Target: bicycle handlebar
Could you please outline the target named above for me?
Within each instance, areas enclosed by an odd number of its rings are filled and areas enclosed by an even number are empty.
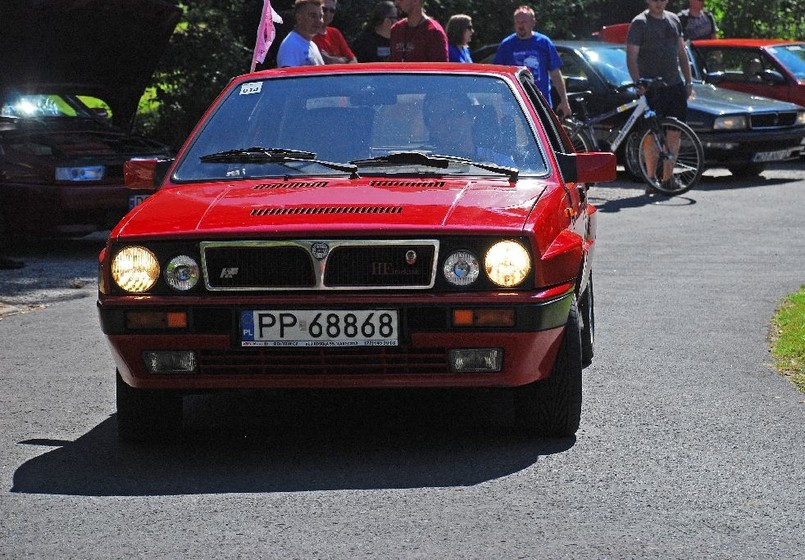
[[[663,78],[659,77],[655,78],[640,78],[637,82],[633,82],[616,87],[614,91],[621,93],[630,89],[642,87],[646,88],[647,90],[665,86],[666,84]]]

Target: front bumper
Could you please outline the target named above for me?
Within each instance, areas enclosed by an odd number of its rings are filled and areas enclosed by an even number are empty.
[[[770,131],[756,130],[740,132],[718,132],[695,130],[703,145],[705,156],[705,162],[707,166],[717,166],[738,165],[756,162],[775,161],[783,161],[795,159],[800,155],[805,132],[802,128]]]
[[[393,305],[400,315],[400,341],[396,347],[243,348],[239,338],[240,310],[278,306],[276,301],[261,300],[176,303],[143,302],[133,298],[102,298],[98,303],[101,326],[109,342],[117,367],[126,383],[134,387],[184,390],[285,388],[454,387],[499,387],[523,385],[550,376],[573,297],[572,286],[567,286],[549,296],[528,294],[497,294],[489,298],[477,293],[471,299],[440,295],[393,301],[390,296],[377,296],[359,303],[355,298],[311,302],[310,297],[304,300],[307,306],[354,309]],[[456,373],[450,368],[449,351],[469,348],[496,348],[502,351],[503,359],[500,371],[492,373]],[[516,320],[510,327],[456,327],[451,324],[452,311],[457,308],[486,308],[504,306],[514,308]],[[187,327],[177,329],[135,331],[127,326],[126,313],[148,309],[186,311]],[[196,372],[181,374],[152,374],[145,367],[144,352],[193,351],[197,364]],[[290,309],[300,306],[286,297],[282,304]]]

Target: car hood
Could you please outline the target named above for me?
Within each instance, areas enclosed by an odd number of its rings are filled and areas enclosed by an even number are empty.
[[[70,84],[62,88],[89,95],[96,95],[106,101],[112,109],[115,124],[127,129],[137,108],[137,104],[179,19],[181,13],[176,4],[163,0],[3,0],[0,7],[0,19],[3,29],[0,35],[0,90],[37,90],[41,84]]]
[[[751,95],[744,93],[716,87],[711,84],[694,83],[694,96],[688,100],[688,106],[693,109],[697,109],[706,113],[713,113],[717,111],[721,114],[791,111],[802,108],[792,103],[769,98]]]
[[[162,144],[137,135],[129,135],[124,132],[87,119],[82,119],[75,123],[71,122],[69,126],[50,127],[38,126],[37,122],[5,124],[13,129],[0,130],[4,142],[16,145],[16,149],[20,151],[30,150],[31,156],[50,157],[59,161],[71,159],[102,158],[106,156],[116,156],[110,159],[122,162],[133,157],[151,155],[170,155],[170,149]]]
[[[277,181],[273,183],[201,184],[163,188],[121,222],[113,235],[138,236],[187,235],[244,236],[286,232],[291,234],[320,235],[323,230],[330,232],[383,231],[388,229],[418,231],[439,228],[466,230],[470,223],[473,231],[520,232],[547,183],[543,180],[521,180],[515,188],[506,178],[477,180],[460,179],[411,179],[363,178],[358,180],[341,179]]]

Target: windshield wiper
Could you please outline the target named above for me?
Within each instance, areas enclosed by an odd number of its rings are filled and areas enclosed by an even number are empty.
[[[228,150],[205,155],[198,158],[205,163],[244,162],[260,162],[283,161],[287,158],[293,158],[296,160],[312,160],[317,156],[313,152],[280,148],[266,148],[258,146],[248,148]]]
[[[200,156],[200,161],[204,163],[277,163],[300,162],[313,163],[337,170],[351,173],[354,179],[358,177],[357,166],[351,163],[340,163],[316,159],[316,154],[308,151],[280,148],[266,148],[258,146],[248,148],[223,151]]]
[[[458,163],[470,165],[492,172],[508,175],[511,181],[517,181],[519,174],[519,169],[488,162],[477,162],[467,158],[449,155],[429,154],[418,151],[404,151],[391,153],[373,158],[350,161],[358,167],[377,165],[422,165],[430,167],[445,169],[452,163]]]

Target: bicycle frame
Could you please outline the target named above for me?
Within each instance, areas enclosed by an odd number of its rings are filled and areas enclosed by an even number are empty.
[[[644,115],[648,118],[656,115],[649,107],[644,94],[637,99],[617,107],[605,113],[591,118],[587,118],[582,122],[583,128],[589,129],[591,133],[590,136],[598,149],[598,140],[594,134],[593,125],[603,121],[617,114],[622,113],[631,109],[635,109],[626,122],[622,127],[610,145],[609,150],[614,153],[632,129],[639,118]]]

